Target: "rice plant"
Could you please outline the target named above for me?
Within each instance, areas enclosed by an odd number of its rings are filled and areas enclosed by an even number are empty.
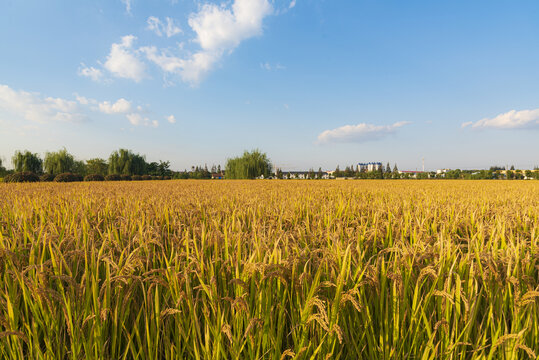
[[[220,181],[0,184],[0,359],[471,359],[534,359],[539,352],[539,221],[539,184],[535,182],[459,181],[382,181]]]

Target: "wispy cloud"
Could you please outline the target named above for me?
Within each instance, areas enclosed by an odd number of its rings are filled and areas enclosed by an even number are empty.
[[[199,44],[200,49],[187,56],[176,56],[167,49],[159,50],[154,46],[145,47],[140,49],[146,54],[148,60],[160,67],[164,72],[179,75],[182,80],[196,86],[202,79],[221,59],[224,55],[233,51],[243,41],[258,35],[262,33],[263,19],[273,13],[273,9],[268,0],[235,0],[231,6],[225,5],[203,4],[198,12],[191,14],[188,21],[189,25],[196,35],[192,42]]]
[[[132,11],[132,4],[133,0],[121,0],[121,2],[125,5],[126,11],[127,13],[131,15],[132,14],[131,9]]]
[[[174,49],[168,48],[159,48],[151,44],[137,49],[132,46],[137,38],[133,35],[127,35],[122,38],[120,43],[113,43],[109,54],[103,67],[115,77],[129,79],[139,82],[146,77],[146,71],[145,60],[157,65],[165,74],[178,76],[182,81],[195,86],[219,63],[224,56],[234,51],[243,41],[262,34],[263,30],[263,20],[270,15],[277,13],[269,0],[233,0],[233,3],[225,2],[219,5],[210,3],[202,4],[197,11],[190,14],[188,18],[188,24],[195,36]],[[151,15],[147,20],[147,28],[160,36],[171,37],[183,32],[171,17],[167,17],[163,20]],[[98,81],[103,77],[103,73],[100,69],[84,65],[79,71],[80,75]],[[126,12],[131,12],[132,0],[122,0],[126,7]],[[183,48],[183,44],[195,44],[195,49],[188,51]],[[265,64],[273,70],[279,70],[285,68],[278,64],[276,65]],[[288,5],[294,7],[294,1]]]
[[[278,70],[282,70],[286,69],[286,67],[278,63],[276,64],[271,64],[268,62],[264,62],[266,63],[261,63],[260,66],[263,69],[269,71]]]
[[[42,123],[58,121],[77,122],[83,121],[87,118],[81,111],[80,107],[76,101],[60,98],[44,97],[38,93],[32,93],[24,91],[18,91],[13,89],[6,85],[0,85],[0,108],[13,114],[21,117],[29,121]]]
[[[89,119],[92,114],[100,113],[110,115],[120,115],[125,114],[127,120],[134,126],[142,125],[156,127],[160,124],[157,120],[150,120],[147,115],[148,111],[140,106],[133,108],[131,101],[121,98],[116,101],[98,101],[94,99],[85,97],[74,93],[75,100],[42,96],[41,94],[15,90],[6,85],[0,85],[0,110],[4,111],[12,115],[16,119],[24,119],[33,123],[74,122],[81,122]],[[172,114],[166,118],[170,122],[176,121]],[[22,125],[18,124],[19,127],[29,126],[28,124]]]
[[[106,101],[99,103],[99,110],[104,113],[107,114],[111,114],[126,113],[130,111],[131,109],[131,102],[123,98],[121,98],[114,103],[107,101]]]
[[[289,5],[290,10],[291,9],[295,7],[296,5],[296,0],[292,0]]]
[[[150,16],[147,20],[147,24],[148,24],[147,28],[155,33],[156,35],[161,36],[165,35],[169,38],[173,36],[181,33],[182,31],[180,27],[176,25],[173,19],[168,17],[165,18],[166,22],[162,22],[159,18],[154,16]]]
[[[318,135],[318,143],[350,142],[363,142],[380,139],[394,132],[399,128],[410,123],[406,121],[400,121],[402,122],[397,122],[391,125],[377,125],[365,123],[361,123],[356,125],[347,125],[330,130],[327,130]]]
[[[494,129],[508,129],[531,128],[539,128],[539,109],[535,109],[533,110],[523,110],[519,111],[513,110],[498,115],[492,118],[484,118],[475,122],[466,122],[462,124],[462,128],[469,127],[479,129],[493,128]]]
[[[166,117],[166,119],[169,123],[174,124],[176,123],[176,119],[174,115],[170,115]]]
[[[123,36],[120,43],[112,43],[111,50],[104,65],[105,68],[114,76],[121,78],[131,79],[138,82],[145,77],[145,65],[138,57],[137,53],[132,49],[133,43],[136,39],[136,37],[132,35]]]
[[[140,113],[130,113],[132,114],[127,114],[126,117],[131,124],[135,126],[139,126],[141,125],[145,126],[158,127],[159,124],[157,120],[150,120],[149,118],[145,116]]]
[[[81,63],[81,65],[78,70],[78,75],[81,76],[87,77],[97,82],[101,81],[103,78],[103,72],[99,69],[92,67],[88,67],[83,63]]]

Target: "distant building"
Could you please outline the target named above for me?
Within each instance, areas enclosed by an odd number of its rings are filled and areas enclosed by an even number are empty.
[[[398,171],[399,174],[403,174],[407,175],[412,178],[417,178],[417,175],[427,173],[423,171]]]
[[[308,176],[309,172],[307,171],[286,171],[288,172],[283,172],[283,178],[286,179],[306,179]]]
[[[282,172],[283,179],[308,179],[310,174],[310,171],[284,171],[286,172]],[[317,179],[321,178],[322,179],[327,179],[331,178],[331,174],[334,172],[322,172],[322,174],[317,173],[315,170],[314,174],[314,178]]]
[[[358,163],[357,168],[359,172],[368,172],[382,170],[383,168],[383,166],[381,162],[369,162],[367,163]]]

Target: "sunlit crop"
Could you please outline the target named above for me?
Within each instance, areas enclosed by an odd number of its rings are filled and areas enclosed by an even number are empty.
[[[510,359],[535,358],[539,351],[539,182],[528,181],[197,181],[77,183],[0,184],[0,359],[278,359]]]

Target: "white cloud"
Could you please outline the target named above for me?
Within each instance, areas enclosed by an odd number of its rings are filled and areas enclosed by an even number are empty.
[[[126,113],[130,111],[131,109],[131,103],[125,99],[121,98],[114,103],[108,102],[110,101],[105,101],[99,104],[99,110],[104,113],[109,114]]]
[[[296,0],[292,0],[290,3],[289,7],[290,9],[295,7],[296,5]]]
[[[133,114],[127,114],[126,117],[132,125],[138,126],[139,125],[143,122],[143,118],[141,114],[135,113],[131,113]]]
[[[274,65],[273,65],[268,62],[264,62],[266,63],[261,63],[260,66],[263,69],[268,71],[277,70],[283,70],[287,68],[278,63]]]
[[[120,114],[125,114],[127,119],[131,124],[136,126],[140,125],[147,126],[158,127],[159,123],[157,120],[151,120],[144,115],[147,111],[141,106],[137,106],[134,110],[131,102],[122,97],[115,102],[107,101],[98,102],[94,99],[85,97],[75,93],[73,95],[76,100],[69,100],[61,98],[45,97],[40,94],[14,90],[8,86],[0,84],[0,114],[4,113],[9,114],[8,119],[12,116],[19,129],[29,125],[17,123],[21,118],[36,123],[67,122],[79,122],[87,120],[91,113],[102,113],[111,115]],[[175,123],[177,119],[172,115],[166,117],[167,121]],[[0,123],[4,120],[0,115]]]
[[[161,28],[162,24],[158,17],[150,16],[147,20],[148,27],[147,28],[152,31],[156,33],[158,36],[162,36]]]
[[[176,119],[174,115],[170,115],[166,117],[166,119],[169,123],[174,124],[176,123]]]
[[[157,48],[152,46],[153,47],[144,47],[139,50],[145,53],[148,59],[158,65],[161,69],[167,73],[178,74],[184,82],[188,82],[194,85],[198,84],[204,74],[210,71],[219,58],[217,54],[209,52],[197,52],[187,59],[183,59],[179,57],[172,55],[167,51],[163,49],[159,54]]]
[[[111,50],[104,65],[105,68],[117,77],[131,79],[138,82],[145,77],[145,64],[139,60],[137,54],[132,49],[133,42],[137,39],[132,35],[123,36],[121,43],[112,43]]]
[[[81,96],[77,93],[72,94],[75,96],[77,102],[81,105],[90,105],[90,104],[94,105],[98,103],[97,100],[90,98],[86,98],[88,97]]]
[[[98,82],[103,78],[103,74],[101,70],[93,67],[88,67],[86,66],[82,63],[80,68],[78,70],[78,75],[81,76],[88,77],[94,81]]]
[[[77,95],[76,94],[76,98],[78,102],[82,105],[87,105],[89,102],[89,100],[85,97]]]
[[[204,75],[208,73],[223,56],[224,54],[232,52],[242,41],[261,34],[263,19],[274,12],[269,0],[235,0],[231,6],[210,4],[203,5],[197,13],[191,14],[188,21],[189,25],[196,34],[194,42],[199,44],[201,49],[186,57],[175,56],[166,50],[159,51],[152,46],[139,49],[145,53],[148,59],[156,64],[165,72],[179,75],[183,81],[196,85],[200,82]]]
[[[318,143],[341,142],[364,142],[381,138],[397,130],[396,129],[410,123],[406,121],[398,122],[391,125],[378,125],[363,123],[355,125],[347,125],[334,129],[325,131],[318,135]]]
[[[175,24],[173,18],[166,17],[166,24],[156,17],[150,16],[147,20],[148,25],[148,29],[154,32],[159,36],[165,35],[169,38],[182,32],[181,28]]]
[[[131,124],[135,126],[143,125],[146,126],[158,127],[159,124],[157,120],[153,120],[151,121],[148,117],[144,117],[142,114],[138,113],[131,113],[126,115],[126,117]]]
[[[241,41],[252,37],[261,34],[262,30],[262,20],[267,16],[271,14],[273,10],[271,4],[266,0],[235,0],[230,10],[223,5],[219,6],[212,4],[205,4],[198,13],[191,15],[188,22],[192,29],[196,32],[197,36],[196,40],[205,51],[224,51],[231,50],[238,46]]]
[[[462,128],[467,127],[482,129],[481,128],[509,129],[528,128],[539,127],[539,109],[532,110],[523,110],[519,111],[513,110],[500,114],[493,118],[484,118],[476,122],[466,122],[462,124]]]
[[[126,12],[131,15],[132,13],[131,14],[132,4],[132,0],[121,0],[121,2],[125,5],[126,9]]]
[[[23,91],[17,91],[12,89],[6,85],[0,85],[0,109],[4,110],[16,116],[19,116],[29,121],[42,123],[54,121],[59,121],[76,122],[85,120],[86,117],[82,114],[77,102],[60,98],[44,97],[37,93],[31,93]]]

